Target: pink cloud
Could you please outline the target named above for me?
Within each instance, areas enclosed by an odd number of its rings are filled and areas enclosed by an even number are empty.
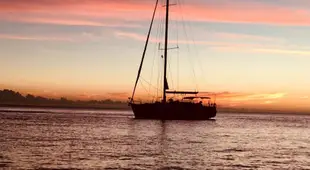
[[[34,17],[30,16],[32,17],[11,18],[7,18],[2,20],[29,23],[30,23],[53,24],[58,25],[79,26],[87,26],[106,27],[140,27],[139,25],[135,24],[126,24],[118,22],[106,22],[94,21],[86,19],[67,18],[47,17]]]
[[[184,11],[191,11],[186,13],[186,18],[198,21],[204,21],[225,22],[248,23],[270,24],[277,25],[310,25],[310,12],[302,9],[295,9],[287,8],[279,6],[273,6],[261,3],[253,3],[248,3],[241,4],[229,3],[229,5],[221,6],[195,6],[191,5],[185,6]]]
[[[51,1],[40,1],[36,0],[30,1],[13,0],[11,1],[0,2],[0,20],[3,20],[16,22],[41,23],[48,24],[71,25],[101,26],[115,27],[120,26],[120,27],[125,26],[134,27],[138,25],[133,24],[129,24],[124,21],[137,20],[144,19],[136,16],[147,16],[146,13],[149,13],[151,6],[145,5],[145,3],[134,3],[126,1],[125,3],[120,3],[120,1],[110,1],[110,2],[94,0],[85,1],[83,0],[78,2],[70,0],[62,1],[57,0]],[[117,21],[123,21],[122,23]]]
[[[13,21],[21,22],[25,21],[24,17],[33,18],[33,22],[53,23],[62,24],[67,22],[72,23],[84,23],[87,25],[99,25],[93,20],[101,21],[105,20],[103,27],[108,21],[136,21],[149,20],[154,6],[154,1],[144,1],[138,0],[134,1],[130,0],[116,0],[112,1],[86,0],[77,1],[71,0],[55,0],[51,1],[29,0],[11,0],[0,2],[1,19],[3,20],[7,19],[8,15],[14,16],[9,19]],[[291,8],[278,5],[278,6],[251,1],[242,3],[235,3],[228,1],[223,5],[214,5],[205,3],[199,4],[188,3],[182,7],[183,15],[186,20],[199,21],[227,22],[244,23],[274,24],[279,25],[310,25],[310,12],[307,10],[295,8]],[[73,21],[69,21],[63,22],[61,18],[68,18]],[[34,19],[38,16],[42,18],[39,21]],[[178,10],[177,6],[175,10]]]

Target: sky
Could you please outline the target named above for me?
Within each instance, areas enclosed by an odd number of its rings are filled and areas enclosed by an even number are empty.
[[[180,46],[179,50],[169,50],[169,66],[168,81],[172,89],[198,90],[217,96],[217,100],[220,104],[232,107],[255,107],[300,110],[310,110],[310,0],[199,0],[171,0],[171,4],[178,4],[171,7],[170,42],[169,47]],[[94,99],[109,98],[126,100],[131,94],[139,65],[154,6],[156,0],[0,0],[0,89],[7,88],[26,93],[51,97],[57,97],[64,96],[77,99]],[[162,67],[161,50],[158,51],[158,43],[162,41],[160,28],[163,28],[162,19],[164,12],[163,4],[161,0],[153,29],[145,63],[143,76],[138,92],[141,96],[156,95],[158,90],[151,90],[155,86],[159,85]]]

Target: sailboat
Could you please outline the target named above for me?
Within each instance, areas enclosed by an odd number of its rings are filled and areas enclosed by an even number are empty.
[[[169,89],[167,78],[167,69],[168,47],[168,40],[169,30],[168,32],[169,24],[169,7],[170,5],[169,0],[166,0],[165,11],[165,34],[164,57],[163,55],[164,61],[163,88],[161,101],[152,102],[148,103],[139,103],[135,102],[134,97],[136,90],[138,82],[140,78],[141,73],[144,60],[150,37],[151,31],[153,25],[156,12],[158,5],[158,0],[157,0],[155,6],[150,26],[146,40],[142,57],[137,76],[133,92],[132,97],[129,98],[129,104],[133,111],[134,115],[136,119],[147,119],[170,120],[207,120],[216,116],[217,110],[215,101],[210,103],[210,97],[206,96],[199,96],[199,91],[173,91]],[[181,100],[175,101],[166,99],[169,94],[177,94],[185,96]],[[203,102],[203,100],[209,100],[209,102],[206,106]],[[201,101],[197,102],[197,99]]]

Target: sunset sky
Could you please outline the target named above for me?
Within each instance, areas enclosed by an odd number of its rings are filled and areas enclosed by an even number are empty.
[[[310,110],[310,0],[171,0],[171,3],[176,3],[182,7],[175,6],[171,7],[171,25],[170,48],[179,43],[180,48],[179,85],[179,89],[197,89],[203,91],[217,93],[219,103],[229,106],[248,106],[272,108]],[[130,96],[133,87],[152,13],[156,0],[0,0],[0,89],[6,88],[28,93],[53,97],[67,96],[72,98],[87,99],[97,99],[104,98],[125,99]],[[153,59],[157,38],[156,33],[164,8],[161,0],[159,10],[152,34],[150,48],[146,62],[146,71],[152,64],[154,59],[156,66],[161,59],[158,55]],[[177,51],[169,51],[171,58],[171,77],[175,76]],[[177,79],[172,80],[168,74],[169,83],[173,87],[177,87]],[[157,77],[155,72],[151,84],[156,85]],[[146,72],[142,77],[147,79],[150,72]],[[191,78],[193,67],[196,79]]]

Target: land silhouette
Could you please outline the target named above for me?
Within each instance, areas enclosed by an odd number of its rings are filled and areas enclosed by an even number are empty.
[[[58,99],[48,98],[40,96],[35,96],[31,94],[23,95],[21,93],[13,91],[14,90],[5,89],[4,90],[0,90],[0,106],[13,107],[43,107],[64,108],[73,108],[100,109],[129,109],[127,103],[110,99],[100,100],[90,100],[86,101],[78,100],[70,100],[64,97],[62,97]]]

